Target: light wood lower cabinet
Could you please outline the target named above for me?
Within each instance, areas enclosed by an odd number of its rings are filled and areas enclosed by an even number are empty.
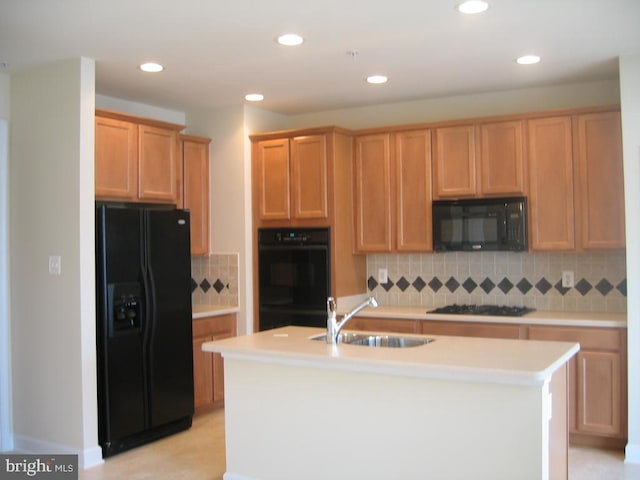
[[[581,350],[570,362],[569,376],[570,414],[570,431],[577,442],[584,443],[585,437],[596,437],[625,440],[627,434],[626,413],[627,409],[626,374],[626,333],[625,329],[607,328],[585,328],[542,326],[529,326],[529,338],[533,340],[573,341],[580,342]]]
[[[450,336],[578,342],[582,349],[568,364],[568,422],[572,443],[617,447],[622,446],[627,434],[626,330],[622,328],[599,328],[526,325],[477,322],[442,321],[362,317],[356,317],[347,324],[346,329],[353,330]]]
[[[224,398],[224,387],[223,360],[221,354],[204,352],[201,348],[203,343],[232,337],[236,335],[236,314],[228,314],[218,316],[201,318],[193,321],[193,348],[194,380],[194,408],[210,405],[222,405]]]

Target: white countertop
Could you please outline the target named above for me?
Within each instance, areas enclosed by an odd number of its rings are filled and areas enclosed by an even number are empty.
[[[192,317],[194,320],[197,319],[235,313],[239,312],[239,306],[225,306],[203,305],[192,305]]]
[[[470,322],[545,325],[588,327],[627,327],[626,313],[569,312],[547,311],[534,311],[518,317],[513,317],[477,315],[433,314],[426,311],[435,309],[433,307],[381,306],[375,309],[370,307],[361,312],[356,316],[376,318],[429,320],[446,321],[463,321]],[[342,314],[347,312],[338,312]]]
[[[427,335],[435,340],[429,344],[407,348],[396,348],[370,347],[342,344],[335,346],[309,338],[326,332],[320,328],[289,326],[245,336],[241,336],[203,344],[202,351],[219,352],[225,357],[262,362],[351,371],[474,382],[538,386],[549,380],[553,372],[571,358],[579,349],[578,343],[438,336]]]

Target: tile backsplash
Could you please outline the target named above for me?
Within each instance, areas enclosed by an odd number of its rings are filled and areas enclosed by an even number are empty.
[[[367,289],[382,305],[405,305],[431,307],[438,307],[450,304],[479,304],[522,305],[540,310],[605,312],[618,313],[626,312],[626,261],[624,252],[604,253],[526,253],[504,252],[452,252],[432,254],[377,254],[367,256]],[[562,271],[572,271],[574,276],[574,287],[562,288]],[[388,281],[382,285],[378,281],[378,269],[388,269]]]
[[[227,254],[214,254],[204,257],[192,257],[191,266],[192,286],[192,303],[195,305],[238,306],[238,278],[239,264],[237,252]]]

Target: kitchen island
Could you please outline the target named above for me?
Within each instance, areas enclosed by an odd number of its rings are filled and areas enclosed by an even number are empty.
[[[429,344],[407,348],[385,348],[343,344],[331,345],[310,338],[325,333],[321,328],[286,327],[204,344],[203,351],[222,353],[225,364],[225,416],[227,471],[224,480],[315,479],[414,479],[567,479],[567,428],[566,363],[580,349],[577,343],[528,341],[435,336]]]

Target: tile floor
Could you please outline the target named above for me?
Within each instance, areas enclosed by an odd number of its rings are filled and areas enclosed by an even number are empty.
[[[224,411],[220,409],[197,414],[190,430],[110,458],[100,465],[92,468],[80,471],[79,480],[166,480],[221,480],[225,471],[224,430]],[[569,449],[569,480],[640,480],[640,465],[624,464],[623,453],[582,447]]]

